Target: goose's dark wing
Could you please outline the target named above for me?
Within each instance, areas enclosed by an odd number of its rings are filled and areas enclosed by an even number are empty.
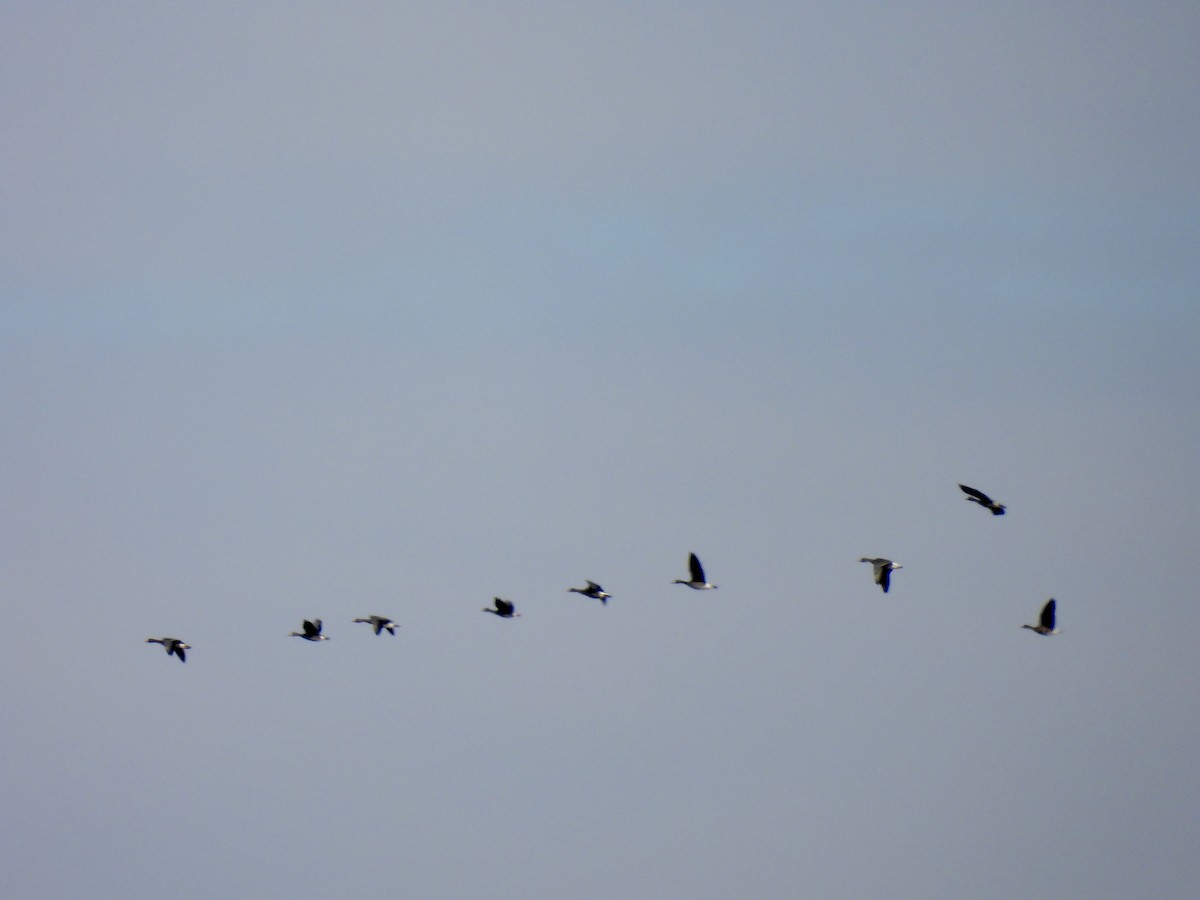
[[[175,646],[174,651],[177,656],[181,662],[186,662],[186,656],[184,647],[180,644]]]
[[[496,610],[502,615],[512,614],[514,608],[513,603],[497,597],[494,600]]]
[[[890,582],[890,567],[884,566],[877,569],[878,575],[877,580],[881,587],[884,593],[888,593]]]
[[[985,505],[991,506],[993,502],[990,497],[980,491],[965,485],[959,484],[960,489],[965,493],[979,502]]]
[[[1040,618],[1040,624],[1050,630],[1054,630],[1055,626],[1056,612],[1056,601],[1050,598],[1043,608]]]
[[[305,619],[303,623],[302,629],[305,637],[312,637],[320,634],[321,625],[320,620],[309,620]]]
[[[594,593],[598,592],[602,592],[601,586],[591,580],[587,580],[587,590]]]
[[[372,615],[371,618],[371,623],[375,635],[379,635],[387,620],[381,617]]]
[[[700,561],[695,553],[691,553],[689,559],[689,565],[691,576],[691,581],[699,583],[706,583],[705,575]]]

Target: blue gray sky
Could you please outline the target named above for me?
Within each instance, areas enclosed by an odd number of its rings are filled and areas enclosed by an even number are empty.
[[[1200,245],[1200,9],[1185,3],[506,3],[12,4],[0,33],[0,254],[4,602],[0,870],[20,897],[672,897],[985,898],[1187,896],[1198,882],[1200,612],[1194,582]],[[675,584],[694,550],[720,590],[698,594]],[[885,597],[857,558],[879,554],[903,563]],[[1056,596],[1062,635],[1044,639],[1019,628]],[[965,502],[955,483],[975,484],[1010,506],[1002,519]],[[175,634],[194,646],[183,666],[143,639]],[[322,617],[331,641],[315,645],[287,636],[306,617]],[[615,595],[606,608],[565,591],[590,577]],[[394,639],[350,621],[377,611],[402,624]],[[509,622],[479,612],[498,594],[524,614]]]

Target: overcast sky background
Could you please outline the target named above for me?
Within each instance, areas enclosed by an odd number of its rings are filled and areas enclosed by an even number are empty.
[[[1200,603],[1195,586],[1200,312],[1200,8],[1191,3],[243,3],[7,3],[0,33],[0,386],[4,597],[0,652],[0,869],[11,897],[336,897],[1184,897],[1199,884]],[[1019,628],[1054,595],[1063,634],[1046,639]],[[885,597],[857,558],[879,554],[903,563]],[[974,484],[1010,506],[1001,519],[965,502],[955,483]],[[689,550],[701,555],[717,592],[681,588]],[[315,645],[287,636],[306,617],[323,617],[331,641]],[[194,645],[185,666],[142,640],[163,634]],[[565,591],[590,577],[615,595],[606,607]],[[350,620],[378,611],[403,625],[394,639]],[[524,615],[509,622],[479,612],[499,594]]]

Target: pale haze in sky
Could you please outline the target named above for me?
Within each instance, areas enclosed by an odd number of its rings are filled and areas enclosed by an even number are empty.
[[[1184,898],[1200,883],[1197,537],[1200,361],[1200,7],[1184,3],[204,3],[14,3],[0,28],[0,413],[3,417],[3,625],[0,629],[0,873],[11,897],[849,898]],[[884,595],[859,557],[902,563]],[[1022,630],[1053,596],[1061,635]],[[1009,505],[1000,518],[966,501],[959,482]],[[693,551],[718,591],[681,587]],[[192,645],[183,665],[144,639],[164,635]],[[566,591],[588,578],[613,595],[606,605]],[[375,612],[397,620],[395,637],[351,621]],[[495,595],[515,601],[520,619],[481,614]],[[329,642],[288,636],[319,616]]]

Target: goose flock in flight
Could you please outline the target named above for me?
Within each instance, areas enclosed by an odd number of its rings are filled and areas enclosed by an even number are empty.
[[[682,584],[694,590],[713,590],[718,586],[708,582],[701,561],[694,552],[689,555],[689,579],[674,579],[674,584]],[[1025,624],[1020,627],[1044,636],[1060,634],[1056,624],[1056,599],[1050,598],[1043,607],[1037,625]],[[891,573],[903,567],[889,559],[861,557],[859,561],[872,564],[874,583],[880,586],[884,593],[889,592]],[[996,516],[1005,514],[1006,507],[975,488],[959,484],[968,501],[976,503]],[[182,662],[186,662],[186,652],[192,646],[175,637],[146,638],[146,643],[157,643],[163,646],[167,654],[176,656]],[[313,642],[325,641],[331,639],[322,633],[322,621],[318,618],[303,620],[302,629],[289,634]],[[392,636],[399,625],[387,617],[374,614],[354,619],[354,623],[364,623],[370,625],[376,636],[385,630]],[[501,618],[512,619],[521,616],[512,602],[495,596],[492,607],[482,609]],[[586,580],[586,587],[566,589],[591,599],[599,599],[604,606],[612,596],[594,581]]]

